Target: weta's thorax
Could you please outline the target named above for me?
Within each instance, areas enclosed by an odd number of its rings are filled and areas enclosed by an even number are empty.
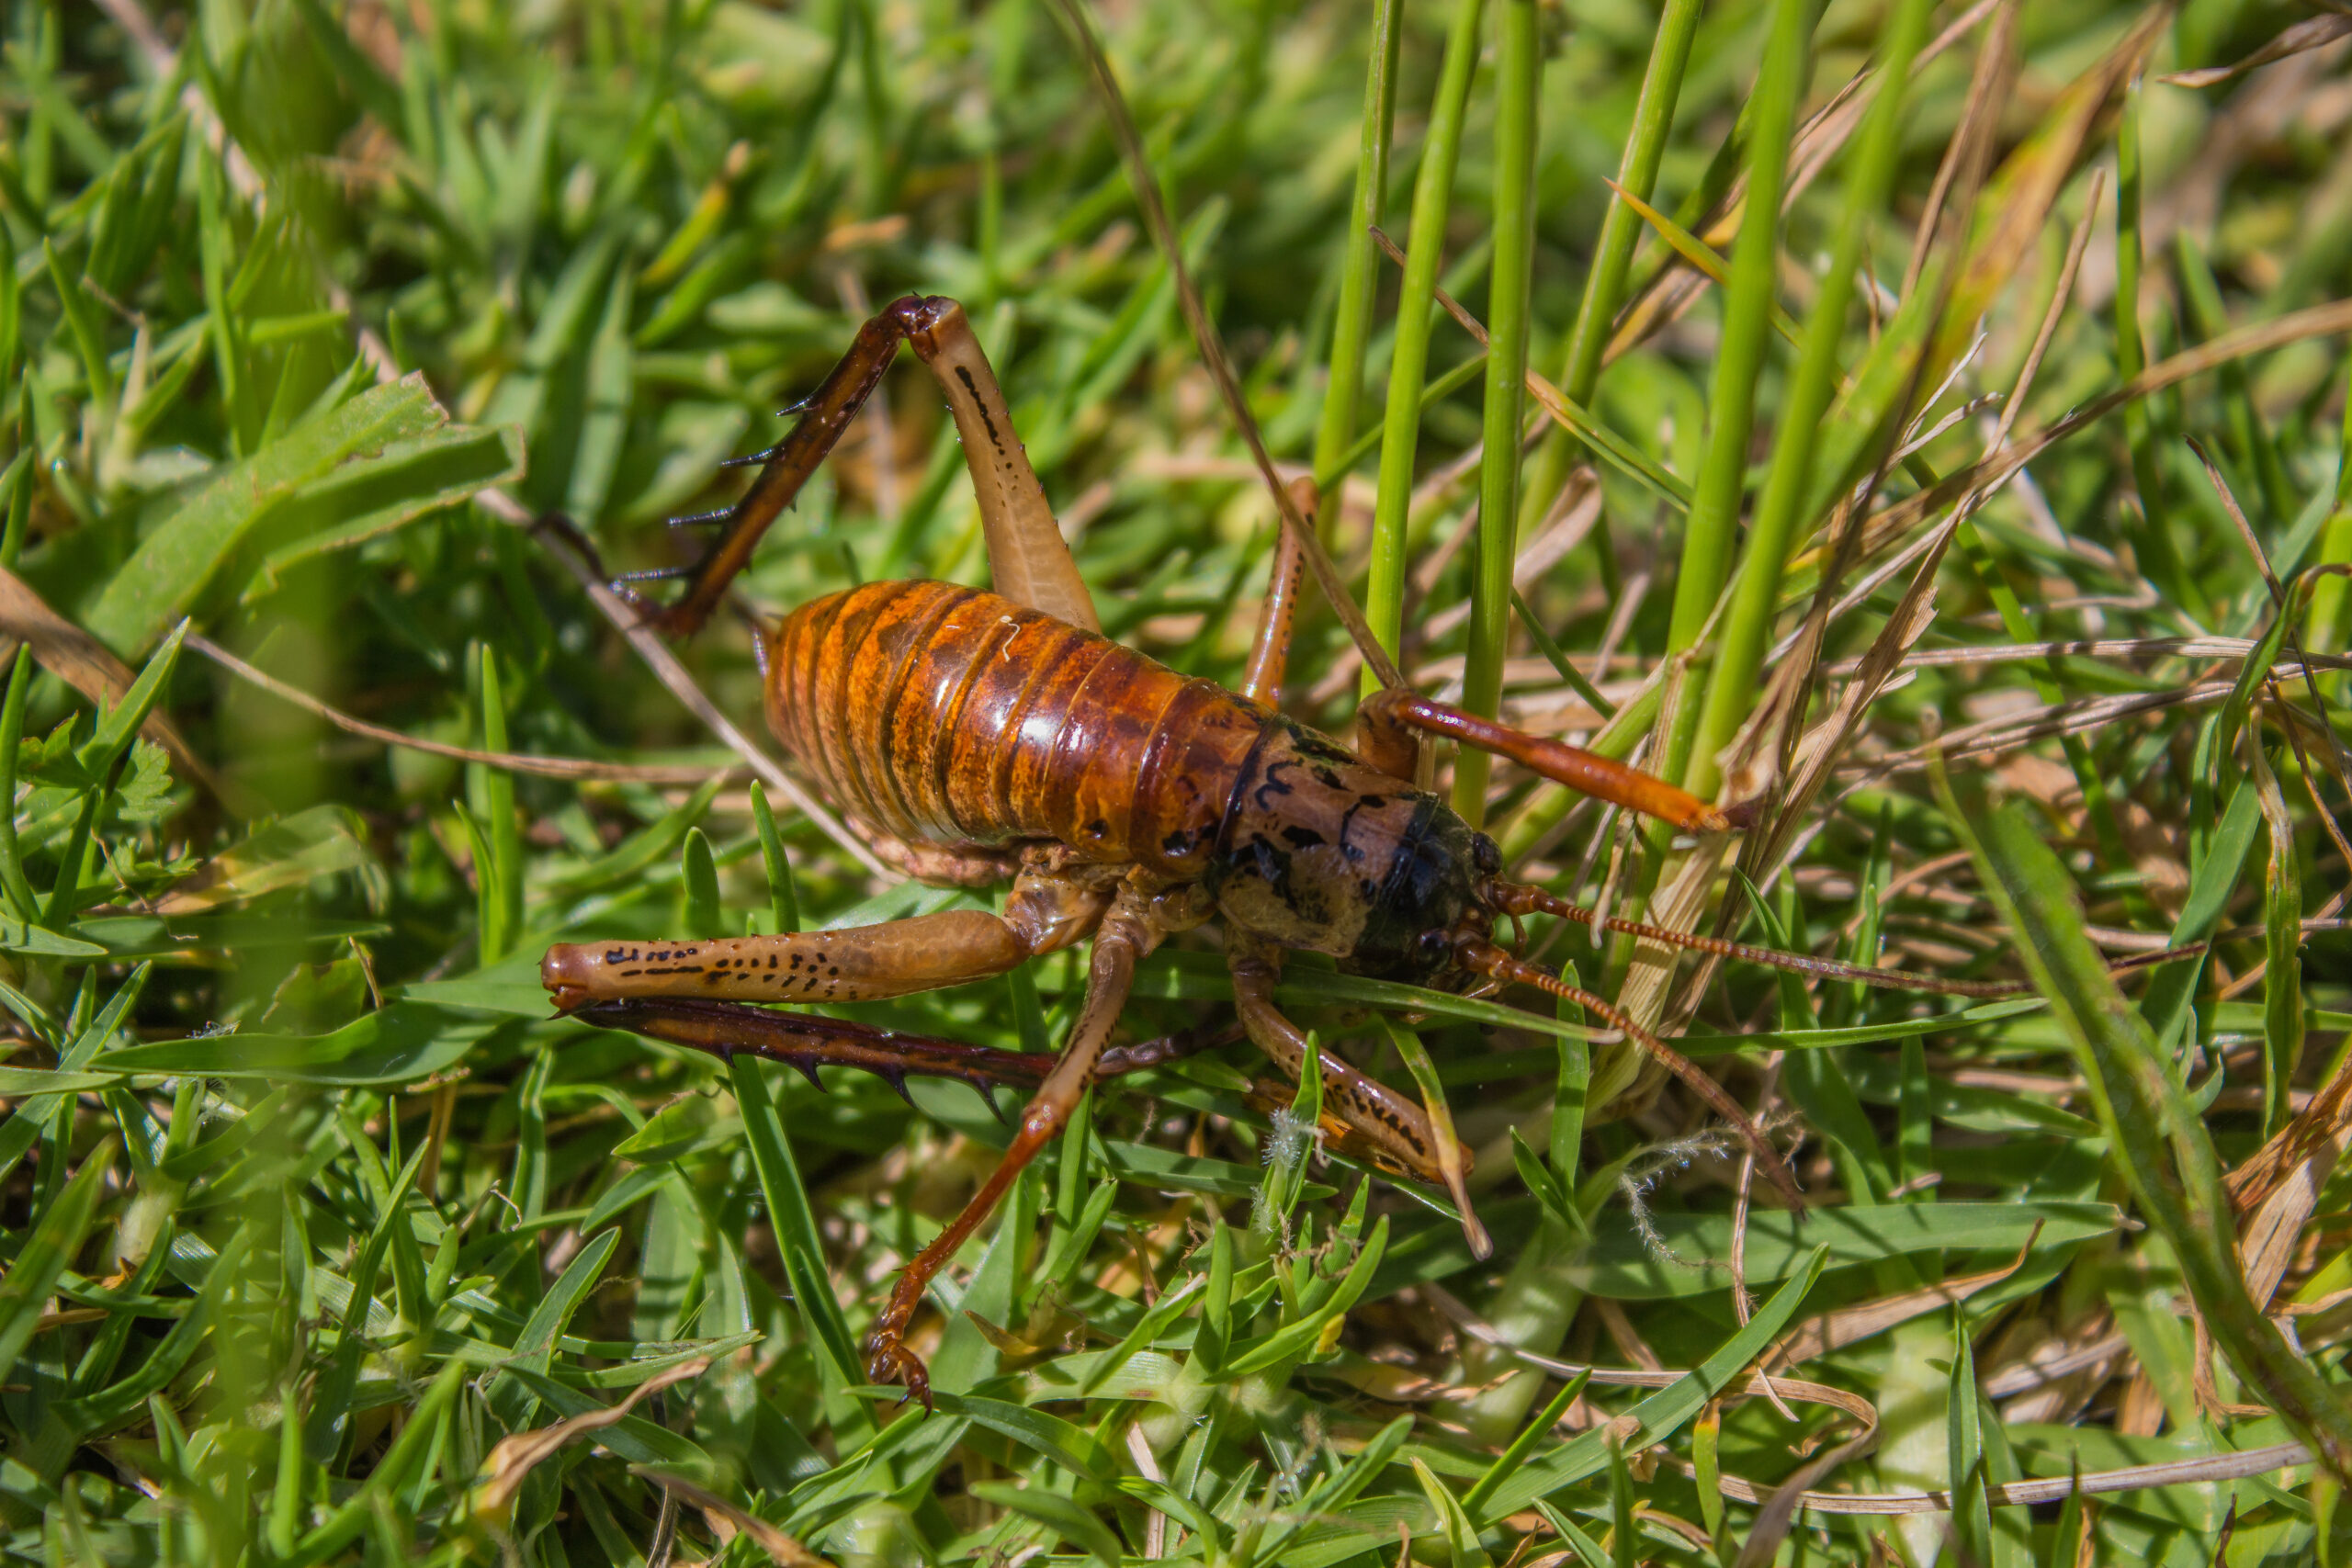
[[[1351,973],[1425,985],[1445,983],[1457,934],[1488,929],[1493,918],[1478,890],[1500,864],[1496,847],[1434,795],[1366,765],[1348,750],[1284,718],[1272,718],[1242,772],[1204,881],[1226,921],[1283,946],[1330,953]]]

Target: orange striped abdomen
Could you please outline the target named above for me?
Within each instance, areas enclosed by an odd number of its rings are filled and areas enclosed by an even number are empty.
[[[825,597],[794,611],[772,634],[766,694],[770,726],[804,771],[853,816],[903,840],[946,843],[1056,839],[1102,863],[1136,861],[1171,876],[1193,878],[1204,868],[1242,766],[1272,713],[1211,682],[1184,677],[1125,647],[982,591],[932,581],[878,582]]]

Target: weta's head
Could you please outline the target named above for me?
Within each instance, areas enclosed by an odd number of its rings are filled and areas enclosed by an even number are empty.
[[[1354,950],[1341,961],[1343,970],[1369,977],[1450,991],[1464,990],[1481,978],[1460,966],[1455,951],[1464,939],[1487,937],[1499,912],[1486,891],[1503,863],[1498,844],[1440,803],[1427,800],[1407,832],[1399,835],[1386,873],[1370,900],[1370,911]]]
[[[1452,955],[1460,938],[1490,932],[1498,912],[1480,891],[1501,869],[1500,851],[1437,797],[1374,769],[1329,739],[1280,718],[1271,726],[1237,787],[1203,881],[1227,921],[1286,948],[1329,953],[1347,973],[1455,990],[1468,984]]]

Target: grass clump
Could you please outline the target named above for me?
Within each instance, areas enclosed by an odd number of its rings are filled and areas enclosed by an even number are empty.
[[[876,873],[864,839],[794,804],[760,744],[751,639],[724,625],[673,656],[617,628],[596,571],[661,569],[695,548],[660,523],[736,494],[719,461],[765,444],[875,304],[912,289],[966,302],[1113,634],[1193,674],[1238,681],[1275,536],[1071,40],[1045,5],[828,4],[25,4],[8,8],[0,109],[0,628],[12,657],[0,716],[0,1551],[37,1562],[1069,1562],[2014,1565],[2352,1562],[2346,1247],[2345,645],[2352,556],[2352,160],[2339,19],[2267,6],[1411,3],[1107,6],[1097,18],[1179,232],[1274,456],[1322,480],[1324,538],[1415,683],[1747,806],[1746,833],[1696,843],[1634,829],[1510,768],[1452,765],[1441,782],[1528,881],[1665,926],[2031,989],[1973,1004],[1690,961],[1535,920],[1526,939],[1712,1070],[1789,1145],[1814,1208],[1801,1224],[1693,1098],[1570,1010],[1385,987],[1295,960],[1282,993],[1318,1041],[1403,1090],[1446,1097],[1497,1256],[1477,1261],[1443,1201],[1321,1149],[1313,1092],[1270,1114],[1238,1046],[1105,1084],[939,1288],[916,1330],[940,1396],[930,1417],[864,1385],[858,1344],[895,1271],[956,1213],[1008,1135],[967,1088],[708,1059],[549,1016],[536,964],[551,941],[782,931],[987,902]],[[955,434],[913,378],[890,381],[743,581],[767,611],[876,578],[985,579]],[[872,1023],[989,1046],[1051,1050],[1085,976],[1067,954],[988,985],[845,1010]],[[1124,1028],[1136,1040],[1226,1019],[1229,989],[1206,935],[1148,960]],[[1343,732],[1362,669],[1335,617],[1305,614],[1285,706]]]

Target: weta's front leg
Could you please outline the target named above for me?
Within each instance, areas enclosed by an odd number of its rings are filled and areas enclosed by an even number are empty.
[[[1414,778],[1421,735],[1453,739],[1460,745],[1501,757],[1581,793],[1694,832],[1720,832],[1744,823],[1671,784],[1624,763],[1550,738],[1536,736],[1401,688],[1390,688],[1369,697],[1358,710],[1357,750],[1367,763],[1398,778]]]
[[[1468,1152],[1438,1132],[1425,1109],[1329,1052],[1319,1054],[1325,1108],[1361,1136],[1366,1149],[1388,1164],[1446,1189],[1458,1208],[1464,1235],[1475,1254],[1482,1259],[1492,1253],[1492,1242],[1473,1209],[1465,1181],[1471,1163]],[[1280,950],[1258,939],[1228,931],[1227,949],[1237,1010],[1251,1042],[1295,1082],[1305,1068],[1306,1037],[1274,1005],[1272,992],[1280,974]]]

